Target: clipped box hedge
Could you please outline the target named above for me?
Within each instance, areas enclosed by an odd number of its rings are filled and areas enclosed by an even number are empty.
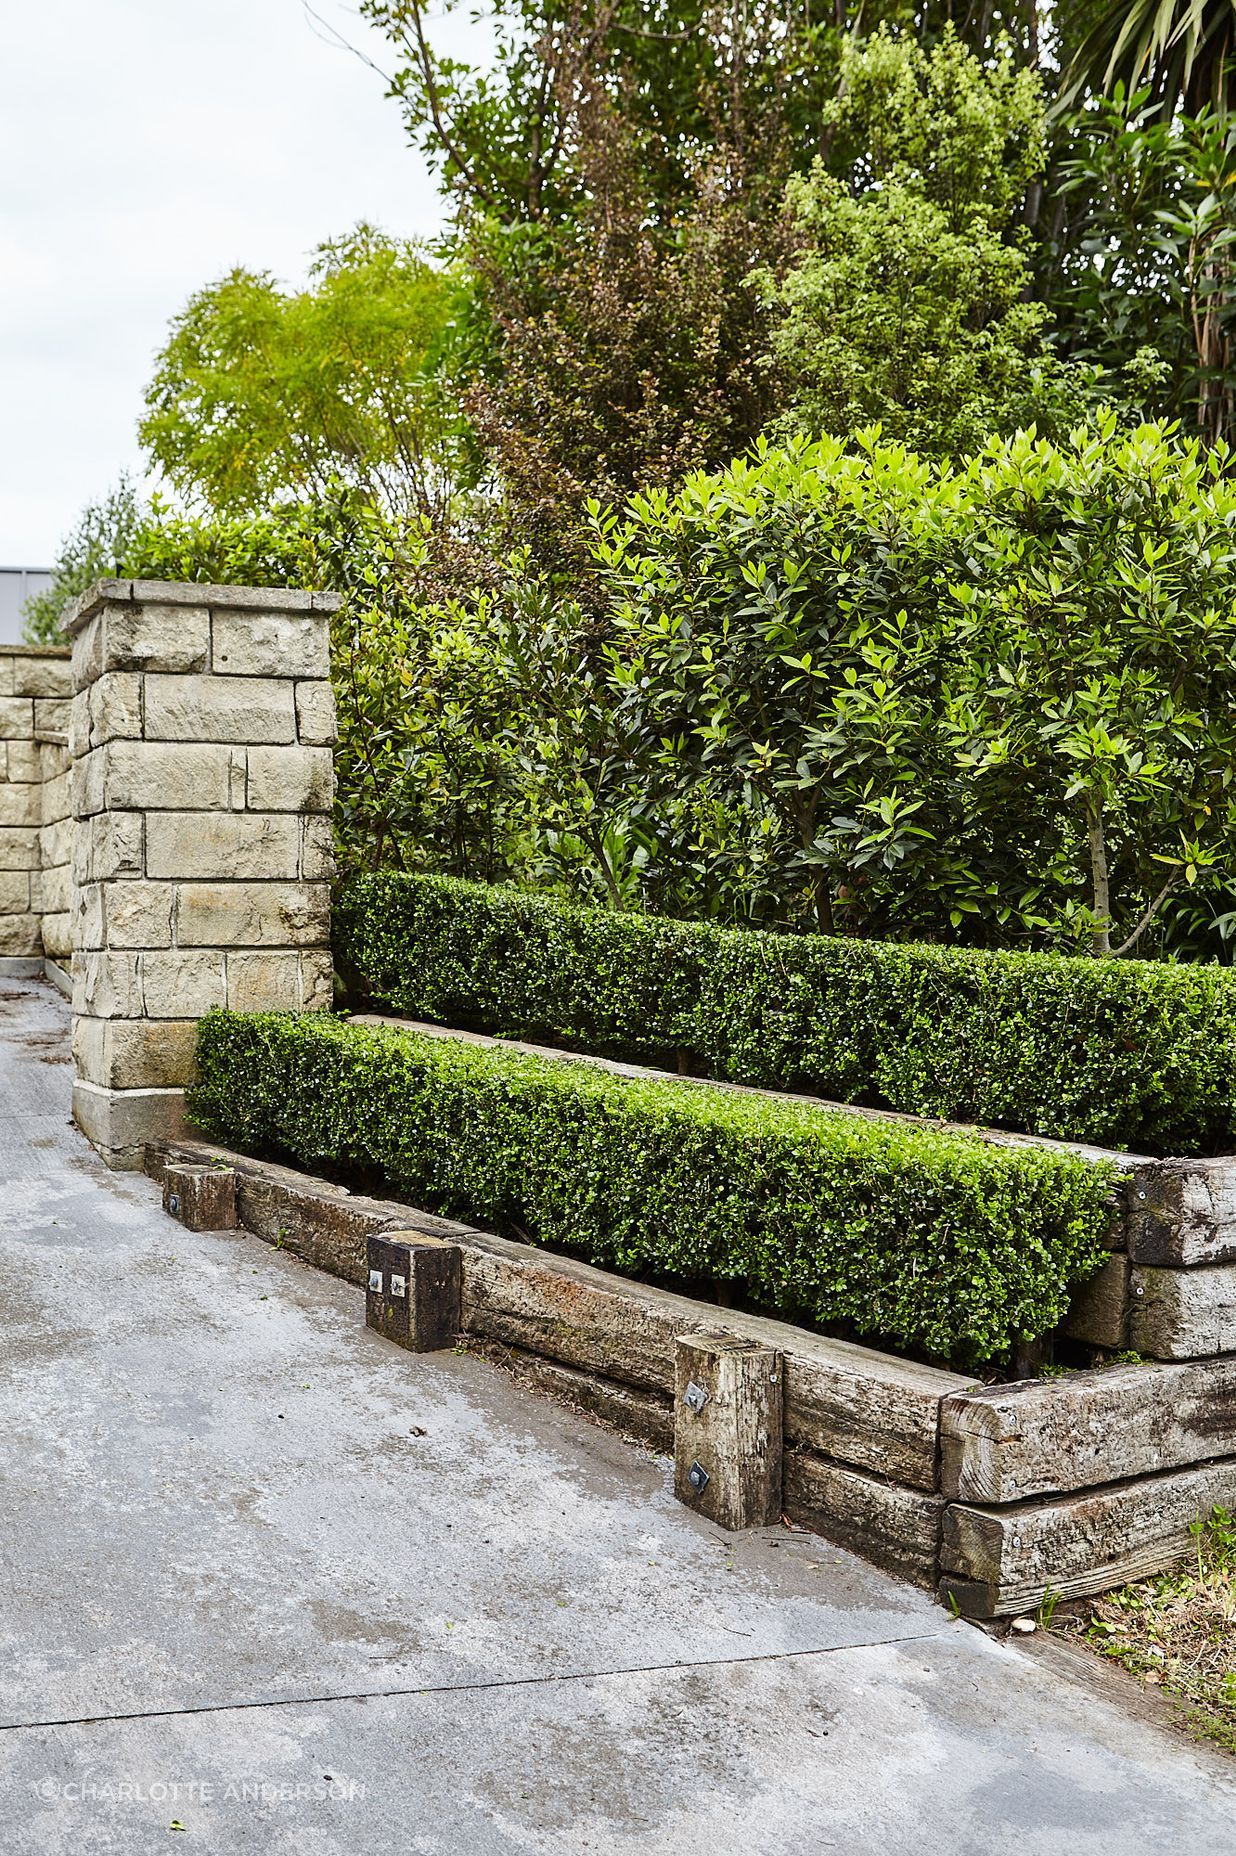
[[[980,1139],[666,1079],[630,1080],[584,1066],[317,1015],[212,1013],[201,1023],[192,1116],[212,1135],[237,1146],[289,1156],[304,1165],[376,1172],[414,1203],[560,1248],[640,1277],[733,1280],[757,1304],[791,1318],[850,1324],[859,1334],[966,1362],[989,1358],[1055,1327],[1066,1310],[1069,1286],[1094,1271],[1105,1255],[1101,1240],[1111,1214],[1112,1170],[1051,1149],[994,1146]]]
[[[1191,1155],[1231,1150],[1236,1112],[1236,974],[1224,968],[964,950],[748,931],[587,908],[520,891],[436,877],[380,873],[354,879],[339,896],[335,933],[340,963],[372,998],[413,1017],[584,1049],[759,1086],[1148,1153]]]

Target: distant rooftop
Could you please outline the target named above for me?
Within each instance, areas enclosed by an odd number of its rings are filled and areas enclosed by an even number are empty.
[[[44,590],[50,585],[52,576],[49,568],[0,566],[0,644],[20,642],[22,635],[22,608],[27,596]]]

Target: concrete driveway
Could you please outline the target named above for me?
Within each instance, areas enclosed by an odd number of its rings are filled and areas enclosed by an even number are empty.
[[[928,1599],[814,1537],[778,1529],[728,1537],[673,1502],[667,1464],[537,1399],[474,1356],[408,1357],[365,1330],[362,1294],[244,1235],[190,1235],[162,1216],[157,1189],[142,1177],[108,1174],[68,1124],[67,1012],[48,987],[0,982],[0,1853],[203,1851],[305,1856],[486,1856],[501,1853],[817,1852],[1125,1856],[1136,1847],[1229,1856],[1236,1803],[1236,1765],[1148,1724],[1033,1658],[950,1619]]]

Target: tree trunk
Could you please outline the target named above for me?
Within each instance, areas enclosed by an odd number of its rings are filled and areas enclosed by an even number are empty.
[[[835,928],[830,883],[830,872],[824,867],[820,867],[813,880],[814,904],[819,933],[830,935],[835,932]]]
[[[1094,799],[1088,804],[1088,837],[1093,889],[1093,922],[1092,953],[1096,956],[1105,956],[1111,953],[1110,932],[1110,889],[1102,805],[1101,801]]]

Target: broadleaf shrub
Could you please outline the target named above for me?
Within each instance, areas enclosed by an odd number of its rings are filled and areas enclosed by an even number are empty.
[[[1236,977],[1230,969],[866,942],[845,938],[756,932],[585,907],[509,888],[426,876],[374,873],[345,884],[335,908],[335,938],[342,969],[372,998],[406,1015],[511,1036],[555,1041],[604,1055],[689,1067],[721,1079],[1149,1153],[1206,1153],[1230,1148],[1236,1107]]]
[[[731,1279],[761,1306],[960,1360],[990,1358],[1055,1326],[1066,1311],[1069,1286],[1100,1266],[1114,1171],[1053,1150],[1013,1146],[674,1080],[624,1078],[585,1066],[316,1015],[215,1013],[201,1021],[192,1115],[213,1136],[309,1164],[380,1171],[393,1188],[423,1205],[570,1250],[596,1263],[649,1277]]]

